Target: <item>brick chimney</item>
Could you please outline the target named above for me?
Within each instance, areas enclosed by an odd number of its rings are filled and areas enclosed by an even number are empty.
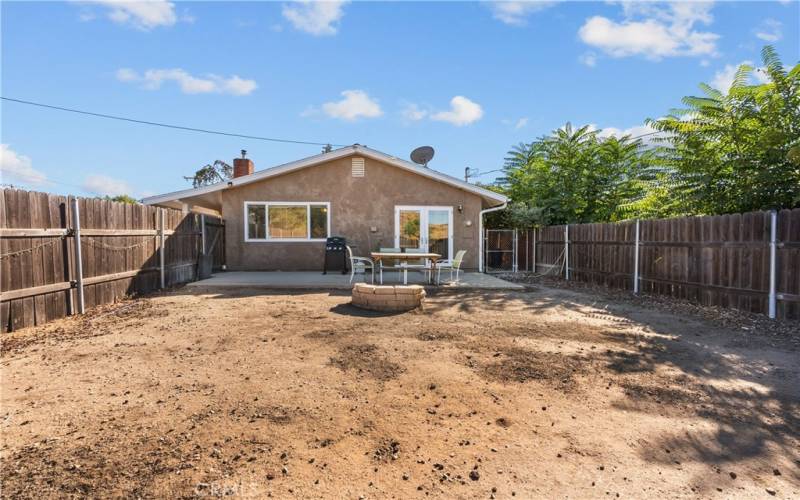
[[[233,177],[236,178],[252,174],[254,173],[254,164],[251,160],[246,158],[246,150],[241,150],[242,158],[235,158],[233,162],[234,171],[233,173]]]

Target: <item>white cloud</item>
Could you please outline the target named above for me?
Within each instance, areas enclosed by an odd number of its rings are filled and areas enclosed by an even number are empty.
[[[407,103],[401,112],[401,115],[407,120],[414,121],[418,121],[423,119],[429,114],[427,110],[420,108],[417,104],[413,103]]]
[[[739,67],[743,65],[747,65],[755,68],[751,74],[748,83],[753,84],[761,84],[769,82],[768,76],[763,67],[754,67],[752,61],[746,60],[736,64],[728,64],[722,69],[716,72],[712,80],[709,85],[724,93],[729,91]]]
[[[132,191],[131,187],[124,181],[104,175],[88,175],[81,186],[86,191],[95,194],[113,196],[125,194],[131,195]]]
[[[196,18],[194,15],[190,14],[188,10],[184,10],[184,13],[180,16],[179,20],[182,22],[189,24],[193,24],[196,22]]]
[[[482,107],[477,103],[463,96],[455,96],[450,100],[451,109],[448,111],[443,111],[432,114],[431,119],[438,121],[444,121],[457,126],[462,126],[471,124],[481,119],[483,115]]]
[[[179,20],[175,12],[175,4],[166,0],[86,0],[77,2],[86,5],[96,5],[104,7],[109,10],[107,17],[118,24],[127,24],[142,30],[149,30],[161,26],[172,26]],[[80,17],[85,21],[93,19],[94,15],[89,12],[83,12]]]
[[[255,80],[243,79],[236,75],[226,78],[211,73],[201,78],[193,76],[181,68],[165,69],[149,69],[141,75],[129,68],[121,68],[116,73],[117,80],[124,82],[139,82],[145,90],[158,90],[165,81],[173,81],[177,83],[183,93],[189,94],[210,93],[222,93],[240,96],[252,93],[257,87]]]
[[[227,79],[223,79],[222,91],[228,93],[235,95],[247,95],[254,91],[258,86],[254,80],[239,78],[241,77],[234,75]]]
[[[760,39],[770,43],[776,42],[782,39],[783,35],[782,30],[782,23],[779,21],[771,18],[767,18],[755,29],[755,36]]]
[[[84,11],[79,14],[79,20],[83,22],[87,22],[92,21],[96,19],[96,16],[93,12],[89,11]]]
[[[526,24],[528,16],[534,13],[545,9],[557,3],[553,1],[537,0],[525,0],[523,1],[492,1],[489,5],[494,18],[506,24],[514,26],[522,26]]]
[[[751,75],[751,83],[762,84],[768,83],[771,81],[765,67],[761,66],[762,67],[756,67]]]
[[[370,97],[367,93],[362,90],[346,90],[340,93],[344,98],[339,101],[323,103],[322,107],[322,111],[330,117],[350,121],[354,121],[360,118],[373,118],[381,116],[383,112],[377,100]]]
[[[529,117],[523,117],[516,120],[506,119],[501,120],[502,124],[513,128],[514,130],[518,130],[526,127],[529,121]]]
[[[128,68],[122,68],[116,71],[116,76],[119,81],[126,82],[136,81],[140,78],[137,73],[133,70]]]
[[[593,52],[587,52],[579,57],[579,62],[589,67],[595,67],[597,62],[597,55]]]
[[[712,56],[716,54],[716,43],[719,37],[716,33],[695,30],[695,25],[699,23],[709,25],[713,19],[711,15],[712,3],[694,2],[672,2],[664,6],[651,2],[622,2],[625,19],[619,22],[600,16],[590,17],[579,30],[579,36],[584,43],[597,48],[614,57],[624,57],[638,55],[654,60],[658,60],[664,57],[683,56]]]
[[[597,137],[601,138],[605,138],[613,136],[621,139],[624,136],[629,136],[632,138],[637,138],[641,140],[644,146],[651,146],[657,144],[656,139],[659,137],[664,137],[664,133],[658,135],[658,131],[648,125],[639,125],[624,129],[613,127],[607,127],[599,129],[594,125],[590,125],[590,130],[598,130]]]
[[[713,87],[724,93],[728,92],[733,82],[736,72],[738,69],[738,65],[727,64],[723,69],[716,72],[710,84]],[[750,64],[750,61],[745,61],[742,63]]]
[[[303,0],[283,5],[282,15],[293,25],[295,29],[317,36],[329,35],[333,35],[337,33],[339,23],[343,15],[343,5],[348,2],[333,0],[313,1],[307,0]]]
[[[31,159],[12,150],[8,144],[0,144],[0,180],[4,183],[11,183],[15,182],[34,185],[40,185],[47,182],[47,176],[43,173],[33,168]]]

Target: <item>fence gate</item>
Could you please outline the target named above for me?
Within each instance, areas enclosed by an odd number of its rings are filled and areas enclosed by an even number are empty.
[[[510,272],[517,272],[518,268],[517,259],[517,241],[518,239],[517,230],[509,229],[486,229],[484,244],[485,253],[484,257],[485,267],[485,272],[489,273]]]

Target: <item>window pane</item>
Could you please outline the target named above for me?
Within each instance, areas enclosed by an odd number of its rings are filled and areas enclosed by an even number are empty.
[[[249,205],[247,211],[248,226],[247,231],[248,238],[253,239],[264,239],[266,236],[266,210],[264,205]]]
[[[311,238],[328,238],[328,232],[327,222],[328,214],[328,208],[324,205],[311,205],[311,210],[310,215],[311,219],[310,223],[311,233]]]
[[[400,210],[399,216],[400,232],[399,238],[400,248],[420,248],[421,244],[420,239],[420,232],[421,214],[419,210]]]
[[[428,245],[431,252],[440,254],[443,259],[449,259],[449,212],[441,210],[430,210],[428,213]]]
[[[283,238],[307,238],[307,206],[291,206],[269,205],[269,234],[270,238],[278,239]]]

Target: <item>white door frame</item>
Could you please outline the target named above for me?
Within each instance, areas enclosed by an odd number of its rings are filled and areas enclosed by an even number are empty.
[[[437,211],[446,211],[448,214],[448,259],[453,259],[453,234],[454,230],[453,221],[453,206],[403,205],[395,205],[395,215],[394,244],[396,248],[400,247],[400,210],[415,211],[419,211],[420,215],[420,249],[426,252],[429,250],[428,239],[429,212],[432,210]]]

